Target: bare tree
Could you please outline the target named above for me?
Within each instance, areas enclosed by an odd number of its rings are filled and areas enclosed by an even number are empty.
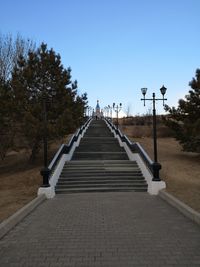
[[[31,51],[35,51],[36,47],[36,43],[32,40],[23,38],[19,33],[15,38],[10,34],[5,34],[7,35],[0,34],[0,78],[4,81],[8,81],[10,78],[14,67],[17,63],[18,60],[21,55],[25,58],[28,56],[28,52]]]
[[[36,50],[36,44],[29,39],[24,39],[19,33],[14,39],[11,34],[4,35],[0,34],[0,157],[2,160],[5,158],[7,150],[13,146],[14,137],[16,132],[16,123],[14,113],[15,115],[15,103],[11,86],[10,81],[12,77],[12,73],[21,55],[25,60],[28,56],[29,51],[33,51]]]
[[[128,118],[131,114],[131,105],[132,104],[128,103],[125,110],[126,115]]]

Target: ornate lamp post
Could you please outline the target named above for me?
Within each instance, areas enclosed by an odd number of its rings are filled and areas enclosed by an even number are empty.
[[[108,107],[108,108],[110,112],[110,120],[112,120],[112,108],[109,104]]]
[[[161,168],[161,166],[159,162],[158,164],[157,157],[157,130],[156,119],[156,115],[155,102],[160,100],[163,101],[163,107],[164,105],[164,101],[167,100],[164,96],[167,90],[168,89],[164,87],[164,84],[160,89],[161,93],[163,97],[161,98],[157,98],[155,97],[155,93],[153,93],[152,98],[145,98],[146,92],[147,92],[147,88],[141,88],[141,91],[143,95],[143,99],[142,97],[141,101],[144,101],[144,107],[145,105],[145,101],[153,101],[153,134],[154,152],[154,162],[152,168],[153,166],[153,181],[160,181],[159,172],[159,171]]]
[[[121,110],[122,106],[122,103],[120,103],[120,104],[116,106],[114,102],[113,104],[113,109],[117,114],[117,130],[119,126],[119,124],[118,115]]]
[[[92,107],[91,106],[87,106],[87,112],[89,114],[87,114],[89,118],[91,115]]]
[[[108,118],[108,107],[106,105],[104,108],[105,116],[105,118]]]

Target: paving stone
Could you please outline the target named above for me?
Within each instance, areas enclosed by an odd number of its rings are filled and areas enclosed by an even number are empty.
[[[125,193],[102,193],[58,195],[53,199],[46,201],[39,206],[2,239],[0,241],[0,266],[65,266],[70,267],[85,266],[89,267],[99,266],[103,267],[130,266],[166,266],[199,266],[200,258],[200,230],[199,226],[195,224],[161,199],[155,196],[151,196],[147,193],[141,193],[127,192]]]

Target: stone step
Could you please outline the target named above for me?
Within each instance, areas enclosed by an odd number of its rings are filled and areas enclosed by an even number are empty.
[[[58,180],[71,179],[87,179],[85,178],[92,179],[101,179],[110,177],[110,179],[130,179],[139,178],[144,179],[141,177],[143,177],[141,173],[136,173],[129,175],[125,174],[127,175],[120,174],[122,175],[115,173],[116,174],[110,173],[100,173],[102,174],[96,173],[64,173],[60,175],[60,179]]]
[[[144,176],[143,178],[142,174],[126,175],[120,175],[122,176],[115,174],[116,175],[112,174],[110,175],[106,173],[101,175],[97,173],[98,174],[87,174],[87,173],[84,175],[85,174],[81,175],[82,174],[78,175],[66,175],[66,174],[61,176],[58,182],[61,181],[66,181],[81,180],[79,181],[92,180],[94,179],[99,180],[109,180],[107,179],[114,180],[129,180],[133,181],[138,180],[144,180]]]
[[[81,142],[79,146],[76,148],[80,147],[87,148],[85,149],[91,148],[95,147],[93,146],[100,148],[104,147],[108,147],[109,149],[113,147],[115,148],[117,147],[122,148],[124,147],[120,147],[118,143],[117,145],[116,141],[115,143],[101,142],[97,143],[99,142],[90,142],[86,143],[82,142],[84,143]]]
[[[109,187],[91,188],[79,188],[61,189],[56,189],[56,193],[58,194],[62,194],[79,193],[84,193],[101,192],[147,192],[147,188],[146,187],[142,188],[138,188],[130,187],[122,186],[124,187],[119,187],[113,188]]]
[[[121,174],[123,175],[128,174],[132,175],[131,174],[141,173],[141,170],[138,168],[137,167],[133,168],[114,168],[110,167],[106,168],[94,167],[96,168],[78,168],[77,170],[73,168],[67,168],[65,167],[62,171],[61,175],[63,173],[96,173],[103,174],[108,173],[112,174],[111,173],[119,175]]]
[[[126,183],[121,183],[117,182],[119,183],[99,183],[81,184],[68,184],[66,188],[66,185],[61,185],[63,184],[56,185],[56,189],[68,189],[75,188],[73,189],[84,188],[96,188],[109,187],[113,188],[117,187],[118,188],[122,187],[139,188],[145,188],[146,186],[146,184],[140,183],[133,183],[135,184],[130,183],[124,184]]]
[[[72,155],[72,160],[105,160],[110,159],[115,160],[127,160],[128,158],[126,152],[76,152],[76,150],[73,156]]]
[[[87,161],[67,161],[65,164],[65,166],[71,165],[75,166],[80,165],[109,165],[109,166],[111,165],[113,166],[118,165],[122,165],[124,166],[129,165],[133,166],[131,165],[137,165],[136,161],[124,160],[101,160],[97,161],[93,162],[95,161],[85,160]]]
[[[81,167],[77,169],[71,168],[67,168],[65,167],[62,171],[62,173],[75,173],[104,173],[102,174],[109,173],[113,173],[125,175],[126,174],[130,174],[141,173],[141,170],[138,168],[137,167],[133,168],[120,168],[112,167],[102,168],[98,167],[92,168],[81,168]]]
[[[89,139],[83,138],[80,143],[80,145],[86,145],[84,146],[96,144],[97,145],[107,144],[108,145],[117,145],[119,146],[118,140],[114,139],[108,140],[107,137],[104,141],[101,137],[101,139],[99,138],[100,139],[95,138],[95,139],[93,138]]]
[[[91,179],[84,179],[86,180],[78,179],[73,179],[61,180],[57,183],[57,187],[58,185],[67,186],[67,187],[71,185],[84,185],[93,184],[97,185],[101,184],[113,184],[130,185],[140,184],[144,185],[145,184],[146,186],[146,182],[143,178],[143,180],[139,179],[114,179],[114,180],[109,178],[107,179],[99,179],[93,178]]]
[[[102,139],[105,138],[105,139],[110,138],[114,138],[114,135],[105,133],[97,133],[99,134],[91,133],[85,133],[84,137],[82,138],[88,138],[86,139],[93,138],[100,139],[98,138]]]
[[[95,170],[93,171],[99,170],[106,171],[104,170],[122,171],[120,172],[129,171],[136,171],[141,169],[136,165],[131,166],[129,165],[125,166],[121,165],[117,166],[113,165],[105,165],[101,166],[97,165],[90,165],[92,166],[86,165],[82,165],[76,164],[78,165],[68,165],[70,166],[64,165],[63,170],[73,170],[77,171],[77,167],[80,170]]]
[[[127,168],[138,168],[138,165],[135,163],[130,164],[125,162],[124,164],[122,163],[116,163],[118,164],[110,163],[102,163],[98,161],[91,161],[87,162],[83,161],[79,161],[73,162],[75,161],[70,161],[66,163],[65,162],[64,168],[77,168],[77,166],[81,168],[81,167],[85,168],[89,167],[93,168],[97,167],[104,168],[110,167],[115,168],[120,168],[120,167],[124,169]]]
[[[87,146],[85,147],[81,145],[80,147],[76,148],[76,152],[124,152],[124,148],[123,148],[116,146],[110,146],[102,145],[101,147],[94,145],[96,146]]]

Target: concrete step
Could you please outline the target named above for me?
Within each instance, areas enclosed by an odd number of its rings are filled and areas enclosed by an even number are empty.
[[[120,168],[112,167],[102,168],[98,167],[92,168],[83,168],[81,167],[77,169],[77,170],[73,168],[64,168],[62,171],[62,173],[97,173],[101,174],[110,173],[122,174],[123,175],[128,174],[132,175],[131,174],[141,173],[141,171],[140,169],[136,167],[130,168]]]
[[[76,152],[76,150],[73,156],[72,155],[72,160],[108,160],[106,159],[115,160],[127,160],[128,158],[126,152]]]
[[[140,170],[138,166],[129,166],[131,165],[123,166],[118,166],[112,165],[108,166],[108,165],[103,166],[93,165],[89,166],[83,165],[76,164],[78,165],[72,165],[66,166],[66,164],[63,168],[63,170],[73,170],[77,171],[77,168],[82,171],[83,170],[91,170],[98,171],[96,170],[106,171],[104,170],[111,171],[117,171],[121,172],[128,171],[135,171]]]
[[[106,180],[128,180],[132,181],[139,180],[143,181],[145,180],[142,174],[134,175],[121,175],[121,176],[116,174],[114,175],[112,174],[110,175],[106,173],[107,174],[102,175],[96,174],[87,175],[87,174],[80,176],[82,175],[66,175],[60,176],[58,183],[61,181],[65,182],[66,181],[83,181],[97,180],[101,181]]]
[[[71,189],[72,188],[76,189],[81,188],[79,189],[86,188],[103,188],[101,187],[118,188],[126,187],[133,188],[145,188],[146,186],[146,184],[140,183],[133,183],[135,184],[127,183],[105,183],[107,184],[99,183],[92,183],[90,184],[68,184],[67,186],[67,189]],[[62,185],[60,184],[56,186],[56,190],[59,189],[65,189],[66,187],[65,185]]]
[[[86,131],[85,135],[88,136],[86,135],[97,136],[104,136],[102,135],[109,136],[114,136],[112,132],[107,128],[101,127],[97,127],[99,128],[90,128]]]
[[[118,175],[116,172],[115,174],[111,173],[101,173],[103,174],[95,173],[87,173],[83,174],[79,173],[64,173],[60,176],[59,180],[77,179],[81,180],[84,179],[104,179],[102,178],[109,179],[133,179],[131,180],[138,179],[143,179],[143,177],[141,173],[128,175]]]
[[[76,148],[76,152],[125,152],[124,148],[118,146],[106,145],[102,145],[98,146],[100,145],[88,146],[90,145],[86,146],[80,145],[80,146]]]
[[[80,168],[124,168],[122,169],[131,168],[138,168],[138,165],[135,163],[132,164],[126,163],[125,164],[121,163],[116,164],[110,163],[99,163],[99,161],[90,161],[90,163],[85,163],[85,161],[79,161],[73,162],[75,161],[70,161],[69,163],[65,163],[64,168],[77,168],[77,165]]]
[[[107,139],[109,138],[105,138],[99,137],[100,138],[94,137],[96,138],[92,137],[90,138],[84,137],[83,138],[81,141],[80,145],[88,145],[92,144],[91,145],[95,144],[99,145],[104,144],[108,144],[113,145],[115,144],[119,146],[119,144],[118,140],[112,137],[113,138]]]
[[[132,188],[124,186],[122,187],[118,187],[114,188],[109,187],[93,188],[74,188],[66,189],[68,188],[62,189],[56,189],[56,193],[58,194],[62,194],[79,193],[84,193],[101,192],[147,192],[147,191],[146,187],[142,188]]]
[[[133,166],[131,165],[137,165],[136,161],[124,160],[101,160],[97,161],[93,162],[95,161],[85,160],[87,161],[67,161],[65,164],[65,166],[72,166],[83,165],[81,166],[88,165],[92,166],[97,165],[106,165],[104,166],[109,165],[110,167],[110,165],[114,166],[117,165],[121,166],[120,165],[126,166],[129,165]]]
[[[77,170],[73,168],[64,168],[62,171],[62,173],[97,173],[101,174],[109,173],[124,174],[132,174],[141,173],[141,171],[140,169],[135,167],[131,168],[120,168],[112,167],[102,168],[98,167],[92,168],[83,168],[81,167],[77,169]]]
[[[67,187],[72,185],[76,186],[77,185],[85,185],[85,186],[93,184],[97,185],[108,184],[112,185],[113,184],[129,185],[131,186],[136,184],[140,184],[144,185],[145,184],[146,186],[146,182],[143,178],[143,180],[139,179],[109,179],[111,178],[105,179],[98,179],[95,178],[91,179],[84,179],[86,180],[78,179],[77,180],[73,179],[60,180],[57,185],[58,186],[66,186],[67,184]]]
[[[134,174],[141,173],[140,169],[138,168],[125,168],[127,169],[122,168],[118,167],[120,168],[114,167],[116,168],[110,167],[101,167],[103,168],[97,167],[89,167],[79,168],[77,171],[74,167],[70,167],[68,168],[64,168],[62,172],[63,173],[76,173],[78,172],[79,174],[84,173],[97,173],[101,174],[110,173],[117,174],[121,173],[122,175],[131,174],[129,175]]]

